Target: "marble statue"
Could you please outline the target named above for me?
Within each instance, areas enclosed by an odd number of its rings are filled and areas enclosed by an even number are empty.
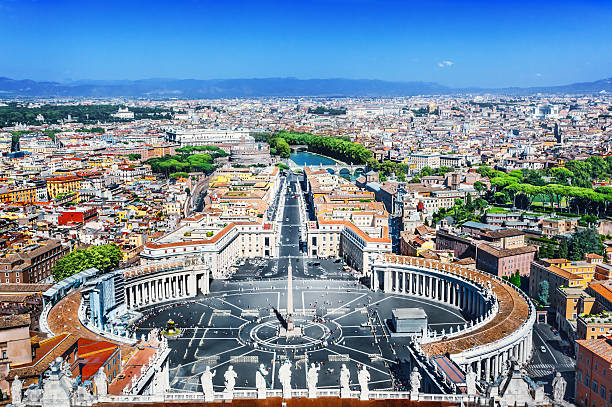
[[[224,393],[226,394],[226,398],[233,398],[233,394],[236,381],[237,374],[234,370],[232,365],[229,365],[228,369],[227,370],[224,375],[225,382],[225,386]]]
[[[307,376],[308,398],[316,398],[316,387],[318,383],[318,373],[320,369],[320,366],[316,366],[313,362],[307,372]]]
[[[370,378],[370,374],[365,365],[364,364],[362,368],[358,373],[358,379],[360,387],[361,392],[360,395],[360,399],[363,400],[368,400],[369,396],[369,390],[368,385]]]
[[[563,401],[566,390],[567,384],[566,380],[562,376],[560,372],[557,372],[555,377],[552,382],[553,394],[553,399],[555,402],[560,403]]]
[[[267,369],[266,369],[264,364],[261,364],[256,372],[256,384],[258,399],[265,399],[267,390],[267,382],[265,377],[268,373]]]
[[[411,393],[419,393],[422,378],[419,372],[417,367],[413,367],[413,369],[410,375],[410,380],[411,390],[410,388]]]
[[[283,389],[283,398],[291,398],[291,363],[286,359],[282,366],[279,368],[278,377]]]
[[[17,405],[17,406],[22,404],[22,392],[23,382],[20,380],[18,375],[15,375],[14,379],[11,385],[11,390],[12,404]]]
[[[350,372],[348,368],[347,368],[345,364],[342,364],[342,367],[340,373],[340,377],[341,397],[344,398],[350,397]]]
[[[76,390],[73,397],[73,404],[80,406],[92,406],[96,399],[88,388],[84,386],[79,385]]]
[[[40,404],[42,397],[42,390],[39,386],[32,385],[31,386],[27,388],[24,395],[25,397],[23,401],[25,405]]]
[[[107,395],[108,391],[108,385],[107,376],[105,372],[103,367],[100,367],[98,371],[95,374],[93,378],[96,390],[96,394],[99,396],[103,396]]]
[[[41,407],[70,407],[70,398],[72,390],[71,379],[67,378],[65,373],[62,369],[62,365],[63,359],[59,356],[55,361],[50,364],[47,377],[44,381],[41,402]]]
[[[210,402],[214,401],[214,392],[212,380],[216,373],[216,371],[211,371],[210,366],[206,366],[205,370],[200,378],[204,396],[206,402]],[[227,381],[227,375],[226,378]]]
[[[470,365],[467,372],[465,376],[466,388],[466,393],[469,395],[474,395],[477,393],[476,389],[476,385],[477,375],[472,369]]]

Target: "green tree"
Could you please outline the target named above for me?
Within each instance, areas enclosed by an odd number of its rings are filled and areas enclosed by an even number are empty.
[[[421,169],[420,174],[422,176],[430,176],[434,174],[435,172],[436,171],[432,168],[428,166],[426,166]]]
[[[544,280],[539,283],[538,299],[541,304],[544,305],[549,305],[549,284],[547,280]]]
[[[521,286],[521,277],[519,272],[518,270],[511,276],[510,281],[510,283],[520,288]]]
[[[562,167],[555,167],[548,170],[555,183],[563,185],[570,185],[571,180],[574,176],[573,172],[566,168]]]
[[[568,259],[569,257],[569,250],[568,243],[566,239],[562,239],[559,245],[557,253],[557,257],[559,258]]]
[[[57,261],[52,271],[55,281],[60,281],[77,273],[90,268],[96,268],[102,273],[108,272],[117,266],[122,258],[120,247],[114,244],[109,245],[93,246],[87,249],[78,249],[71,252]]]
[[[584,259],[585,254],[592,253],[603,255],[604,250],[604,246],[601,242],[599,234],[596,230],[587,228],[583,230],[573,233],[568,242],[569,254],[569,259],[576,261]]]
[[[539,258],[551,258],[555,257],[555,251],[552,245],[550,244],[543,244],[539,246],[538,255]]]
[[[485,184],[480,181],[478,181],[474,182],[474,186],[473,184],[475,190],[480,193],[486,190],[486,188]]]

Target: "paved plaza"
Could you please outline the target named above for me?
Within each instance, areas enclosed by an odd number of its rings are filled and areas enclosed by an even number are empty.
[[[319,380],[320,387],[338,387],[338,375],[343,362],[351,369],[352,383],[357,384],[356,367],[366,364],[372,376],[371,387],[384,389],[393,387],[389,368],[398,360],[407,357],[408,338],[390,338],[388,324],[392,309],[402,307],[421,307],[428,313],[430,329],[446,330],[465,321],[459,311],[447,308],[435,303],[415,298],[373,292],[353,281],[294,279],[295,325],[304,327],[303,337],[285,339],[278,335],[279,320],[275,314],[275,310],[283,314],[286,308],[286,281],[276,280],[213,282],[211,294],[188,302],[166,304],[146,310],[140,325],[139,335],[154,327],[163,328],[170,318],[184,331],[180,337],[170,340],[171,387],[185,391],[201,391],[199,377],[207,365],[219,371],[213,382],[220,391],[223,387],[223,373],[231,363],[239,374],[238,388],[255,388],[255,368],[263,362],[271,373],[268,377],[273,388],[280,388],[276,372],[281,361],[288,357],[293,363],[293,387],[306,388],[304,363],[314,363],[322,365]]]

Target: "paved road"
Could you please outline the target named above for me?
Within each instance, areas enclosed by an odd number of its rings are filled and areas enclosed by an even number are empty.
[[[273,259],[245,259],[231,279],[238,280],[248,280],[265,278],[270,279],[286,278],[289,261],[292,265],[294,278],[314,279],[341,279],[345,280],[354,278],[352,274],[343,270],[344,262],[333,259],[324,259],[306,258],[300,250],[300,227],[304,225],[304,221],[300,215],[298,198],[296,198],[298,177],[290,173],[285,182],[286,194],[284,200],[284,207],[281,222],[279,238],[280,242],[279,251],[279,258]]]
[[[563,339],[559,336],[554,334],[550,325],[544,324],[535,324],[533,334],[534,353],[530,362],[527,368],[528,373],[537,381],[545,382],[545,390],[549,393],[552,389],[550,383],[557,371],[561,372],[568,383],[566,395],[566,399],[573,398],[574,394],[575,368],[575,360],[571,357],[567,355],[567,351],[563,345]]]

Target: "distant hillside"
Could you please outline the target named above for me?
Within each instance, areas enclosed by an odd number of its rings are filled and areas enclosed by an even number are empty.
[[[28,80],[16,80],[0,77],[0,97],[100,97],[191,98],[265,97],[282,97],[299,96],[322,97],[385,97],[444,94],[475,93],[525,94],[544,93],[560,94],[564,93],[579,94],[591,94],[603,91],[612,92],[612,78],[597,81],[549,87],[487,89],[473,88],[460,89],[447,87],[433,82],[395,82],[376,80],[330,79],[310,79],[306,80],[289,78],[197,80],[193,79],[150,79],[131,81],[124,80],[112,81],[81,81],[69,83],[43,82]]]

